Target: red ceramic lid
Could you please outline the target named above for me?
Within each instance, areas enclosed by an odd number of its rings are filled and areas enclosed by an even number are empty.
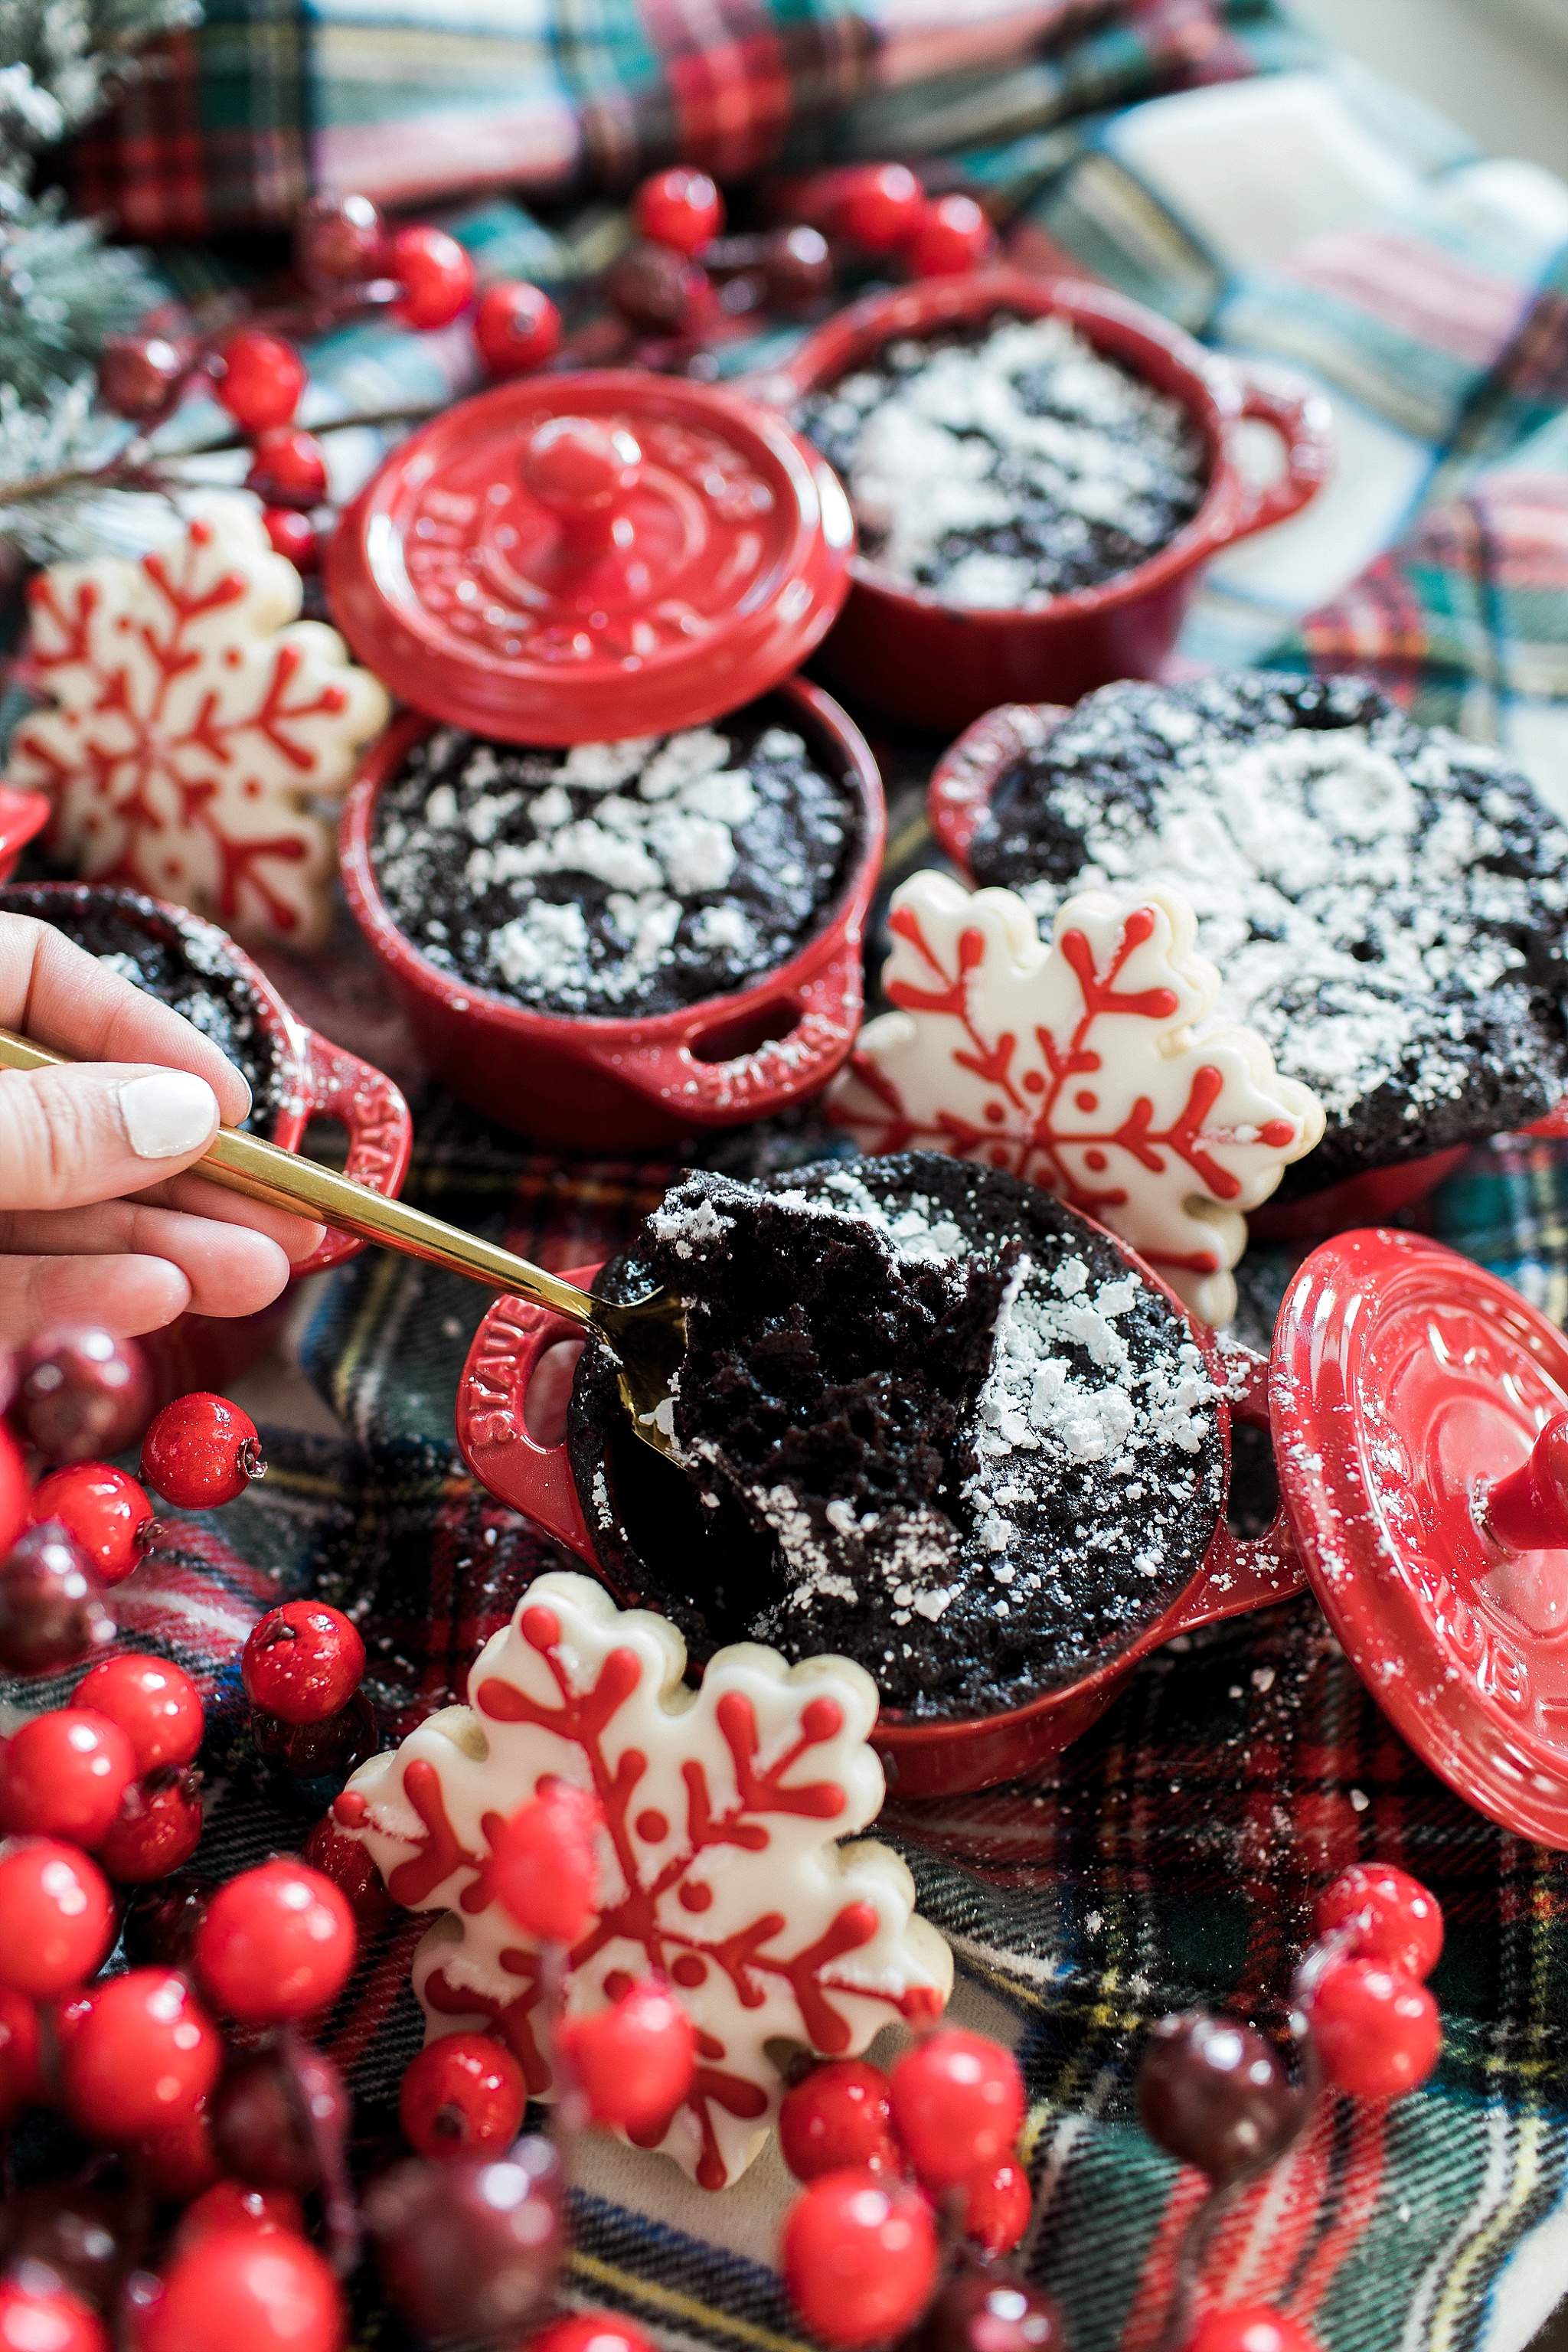
[[[1326,1242],[1303,1264],[1279,1311],[1270,1381],[1270,1409],[1280,1483],[1310,1582],[1341,1642],[1384,1710],[1429,1766],[1471,1803],[1520,1836],[1568,1848],[1568,1340],[1510,1288],[1471,1262],[1424,1238],[1390,1231],[1359,1231]]]
[[[846,496],[826,463],[770,412],[712,387],[629,369],[520,379],[449,409],[396,449],[342,519],[328,560],[332,614],[360,658],[411,704],[447,721],[506,740],[552,745],[660,733],[700,723],[737,708],[794,670],[826,633],[847,595],[855,534]]]

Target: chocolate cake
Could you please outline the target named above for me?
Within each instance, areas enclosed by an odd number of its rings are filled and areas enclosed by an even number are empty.
[[[578,745],[566,751],[510,747],[444,728],[416,744],[379,801],[372,862],[393,920],[434,965],[479,989],[539,1013],[618,1019],[665,1013],[742,988],[791,959],[819,928],[853,865],[857,811],[849,792],[816,765],[786,706],[762,704],[732,719],[665,738]]]
[[[1217,1017],[1247,1023],[1263,1034],[1279,1071],[1311,1087],[1328,1114],[1322,1143],[1286,1173],[1281,1198],[1534,1120],[1555,1105],[1568,1083],[1563,947],[1568,923],[1568,835],[1501,752],[1440,729],[1421,729],[1365,681],[1240,672],[1179,687],[1121,682],[1086,698],[1043,744],[999,778],[969,855],[976,881],[1018,890],[1047,932],[1060,902],[1079,887],[1171,883],[1198,912],[1198,945],[1222,974]]]
[[[844,478],[858,519],[863,554],[895,583],[932,591],[945,603],[967,608],[1028,610],[1142,564],[1171,541],[1198,509],[1205,488],[1206,459],[1202,438],[1184,407],[1095,349],[1065,318],[1022,319],[1001,311],[981,324],[889,342],[873,362],[803,402],[797,423]]]
[[[758,1187],[700,1171],[674,1187],[596,1286],[617,1299],[664,1286],[687,1300],[688,1349],[673,1405],[674,1464],[649,1451],[626,1429],[608,1353],[592,1340],[579,1366],[567,1424],[570,1461],[601,1563],[616,1593],[668,1613],[700,1656],[739,1638],[765,1641],[794,1659],[826,1651],[857,1657],[879,1679],[885,1712],[920,1720],[1000,1711],[1114,1654],[1166,1610],[1203,1560],[1222,1506],[1225,1453],[1218,1401],[1186,1324],[1106,1238],[1038,1187],[940,1155],[918,1153],[811,1167]]]
[[[268,1134],[285,1098],[285,1084],[251,982],[233,960],[226,940],[209,924],[130,889],[111,886],[13,883],[0,886],[0,910],[35,917],[58,930],[121,976],[173,1008],[209,1039],[247,1078],[253,1097],[246,1130]]]

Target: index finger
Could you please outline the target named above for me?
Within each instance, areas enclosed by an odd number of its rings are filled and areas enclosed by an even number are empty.
[[[0,912],[0,1024],[75,1060],[159,1065],[184,1069],[205,1079],[216,1093],[224,1123],[237,1125],[250,1110],[250,1091],[247,1081],[214,1044],[173,1009],[134,986],[50,926],[29,916]]]

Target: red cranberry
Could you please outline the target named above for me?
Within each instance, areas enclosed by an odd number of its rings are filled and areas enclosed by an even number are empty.
[[[552,1781],[510,1816],[492,1836],[491,1885],[498,1899],[524,1933],[541,1941],[573,1945],[585,1931],[595,1913],[598,1879],[597,1838],[604,1818],[596,1798],[563,1781]]]
[[[1354,2095],[1371,2098],[1395,2098],[1418,2086],[1432,2073],[1441,2049],[1441,2020],[1431,1993],[1416,1979],[1379,1960],[1353,1957],[1333,1963],[1316,1983],[1306,2001],[1307,2013],[1325,2072],[1333,2086]]]
[[[237,2058],[227,2067],[212,2099],[213,2130],[218,2154],[226,2169],[250,2185],[304,2195],[319,2184],[321,2174],[321,2145],[341,2138],[347,2126],[349,2100],[337,2070],[319,2050],[300,2050],[287,2055],[273,2047]]]
[[[68,2105],[75,2119],[91,2136],[111,2141],[146,2135],[197,2104],[213,2087],[221,2062],[222,2043],[182,1975],[155,1969],[135,1969],[95,1988],[93,2003],[62,2051],[62,2069]]]
[[[851,2347],[867,2347],[900,2335],[919,2318],[931,2295],[937,2273],[937,2242],[931,2210],[924,2198],[907,2183],[857,2168],[822,2175],[805,2186],[785,2217],[780,2242],[781,2263],[787,2289],[805,2325],[829,2346]]]
[[[910,237],[920,222],[925,201],[920,182],[905,165],[895,163],[852,167],[842,173],[837,185],[833,221],[837,232],[869,253],[878,254],[892,251]]]
[[[695,2031],[686,2010],[665,1985],[647,1977],[627,1987],[611,2005],[589,2015],[565,2019],[559,2030],[560,2042],[577,2074],[595,2122],[643,2129],[670,2116],[689,2090],[696,2057]]]
[[[21,1449],[8,1429],[0,1423],[0,1559],[4,1558],[28,1519],[30,1498],[26,1464]],[[0,1370],[0,1392],[6,1388],[5,1371]]]
[[[265,504],[307,510],[323,502],[327,488],[327,468],[324,450],[315,436],[297,425],[287,425],[258,435],[253,445],[253,460],[245,483]]]
[[[315,527],[306,515],[288,508],[268,507],[264,509],[262,519],[273,551],[286,558],[305,576],[313,573],[320,565],[320,546]]]
[[[210,2101],[202,2097],[132,2143],[130,2154],[134,2167],[143,2169],[159,2198],[184,2203],[205,2191],[218,2180],[222,2171],[211,2129]]]
[[[955,192],[923,204],[907,244],[905,258],[911,276],[921,278],[971,271],[988,259],[995,247],[995,232],[981,206],[970,196]]]
[[[335,2000],[352,1973],[358,1939],[349,1904],[333,1883],[296,1860],[278,1858],[242,1873],[222,1885],[211,1900],[195,1937],[194,1958],[201,1983],[216,2008],[243,2023],[272,2023],[311,2014]]]
[[[90,1850],[98,1844],[113,1822],[136,1773],[135,1755],[123,1731],[109,1718],[79,1707],[48,1710],[22,1724],[6,1744],[0,1769],[0,1825],[8,1834],[65,1838]]]
[[[1313,1920],[1319,1937],[1346,1927],[1353,1931],[1356,1956],[1379,1959],[1418,1979],[1427,1978],[1441,1954],[1444,1928],[1442,1911],[1436,1898],[1412,1875],[1392,1864],[1355,1864],[1342,1873],[1319,1896]]]
[[[528,2352],[656,2352],[650,2339],[620,2315],[600,2312],[582,2312],[564,2315],[528,2338]]]
[[[104,339],[98,365],[98,387],[102,403],[116,415],[143,426],[158,420],[174,405],[189,367],[188,358],[176,344],[163,336],[144,334],[112,334]]]
[[[1021,2241],[1029,2221],[1032,2201],[1027,2172],[1016,2158],[1010,2157],[995,2167],[978,2173],[963,2186],[962,2229],[965,2239],[993,2259],[1010,2253]]]
[[[174,2254],[163,2273],[163,2290],[141,2323],[138,2352],[341,2352],[346,2339],[347,2319],[342,2292],[328,2263],[307,2241],[290,2232],[263,2233],[245,2226],[212,2233]]]
[[[1010,2155],[1025,2114],[1023,2084],[1013,2055],[992,2039],[958,2028],[947,2028],[931,2034],[899,2059],[889,2079],[894,2126],[921,2183],[933,2189],[954,2186]]]
[[[887,2077],[880,2069],[861,2058],[816,2063],[786,2091],[777,2118],[781,2150],[787,2167],[804,2182],[828,2171],[881,2164],[890,2143],[890,2115]]]
[[[370,2187],[363,2203],[385,2284],[405,2320],[419,2334],[481,2338],[509,2336],[551,2299],[562,2253],[560,2169],[556,2151],[547,2140],[531,2137],[519,2141],[508,2158],[464,2157],[436,2166],[417,2159],[395,2168]]]
[[[114,1639],[114,1625],[103,1605],[102,1588],[74,1542],[56,1525],[31,1528],[19,1538],[0,1568],[0,1667],[15,1673],[37,1673],[69,1664]]]
[[[318,1723],[289,1724],[260,1709],[252,1710],[252,1732],[258,1756],[264,1762],[295,1780],[311,1780],[330,1776],[341,1780],[378,1750],[380,1741],[374,1709],[362,1691],[337,1713]]]
[[[640,236],[692,257],[722,231],[725,217],[723,201],[712,179],[701,172],[679,165],[645,178],[635,193],[630,209]]]
[[[193,1873],[182,1873],[140,1888],[128,1899],[122,1915],[121,1928],[127,1959],[133,1965],[175,1969],[189,1969],[195,1931],[216,1888],[217,1882]]]
[[[528,2097],[521,2067],[506,2046],[484,2032],[467,2032],[446,2035],[427,2044],[405,2070],[399,2093],[399,2118],[405,2138],[419,2156],[446,2160],[477,2150],[509,2148],[520,2131]]]
[[[123,2198],[110,2190],[76,2183],[52,2182],[24,2190],[11,2204],[5,2257],[14,2272],[26,2264],[41,2263],[86,2305],[102,2313],[112,2309],[134,2251]]]
[[[216,2232],[237,2230],[269,2235],[283,2231],[300,2232],[304,2226],[303,2211],[298,2199],[283,2189],[258,2189],[229,2178],[221,2178],[196,2198],[182,2216],[174,2239],[174,2251],[181,2254]]]
[[[474,324],[475,340],[483,363],[491,377],[503,381],[539,368],[560,349],[563,323],[555,305],[541,289],[524,281],[501,281],[489,288],[479,303]]]
[[[222,372],[216,385],[216,397],[247,435],[255,435],[284,425],[292,420],[308,380],[305,365],[292,344],[274,334],[259,329],[244,329],[231,338],[222,352]]]
[[[114,1938],[114,1910],[109,1886],[98,1866],[76,1847],[54,1841],[38,1839],[15,1842],[0,1847],[0,1984],[37,1999],[64,1992],[95,1973]]]
[[[405,325],[420,330],[439,329],[456,320],[472,298],[476,282],[474,262],[463,247],[445,231],[426,224],[401,227],[392,239],[387,266],[389,275],[400,283],[404,290],[393,311]]]
[[[11,1409],[13,1422],[47,1463],[76,1462],[119,1452],[134,1441],[145,1426],[152,1410],[152,1379],[145,1354],[133,1339],[121,1339],[101,1329],[72,1327],[44,1333],[21,1353],[18,1391]]]
[[[160,1412],[146,1433],[142,1450],[142,1475],[148,1484],[178,1507],[195,1510],[219,1507],[239,1496],[251,1480],[266,1475],[257,1429],[248,1415],[225,1397],[197,1391],[175,1400]]]
[[[919,2352],[1065,2352],[1066,2336],[1060,2314],[1051,2298],[1015,2276],[988,2267],[963,2271],[948,2280],[936,2296],[915,2342]]]
[[[321,293],[361,285],[382,274],[385,255],[385,226],[378,208],[363,194],[352,194],[341,197],[321,194],[311,198],[296,216],[293,239],[295,268],[306,285]]]
[[[111,1878],[121,1885],[142,1885],[164,1879],[190,1860],[200,1842],[204,1816],[200,1775],[184,1767],[164,1766],[128,1789],[116,1819],[96,1847],[97,1855]]]
[[[100,2321],[80,2300],[58,2284],[48,2270],[40,2265],[30,2265],[20,2275],[0,2279],[0,2352],[110,2352],[110,2340]]]
[[[363,1640],[350,1619],[332,1607],[317,1601],[293,1601],[269,1610],[250,1631],[242,1652],[240,1673],[250,1703],[290,1725],[321,1723],[345,1706],[358,1688],[366,1664]]]
[[[117,1722],[131,1742],[138,1771],[145,1775],[163,1766],[192,1763],[199,1750],[205,1729],[204,1708],[195,1685],[179,1665],[153,1654],[124,1652],[99,1662],[78,1685],[73,1702]]]
[[[1213,2311],[1205,2315],[1187,2340],[1183,2352],[1319,2352],[1314,2338],[1289,2318],[1258,2305]]]
[[[1168,2155],[1205,2170],[1215,2182],[1226,2182],[1272,2160],[1289,2143],[1303,2116],[1303,2095],[1290,2084],[1274,2047],[1253,2029],[1227,2019],[1194,2012],[1165,2017],[1155,2024],[1140,2065],[1137,2091],[1140,2120],[1148,2135]]]
[[[708,289],[706,275],[699,267],[668,247],[645,242],[633,245],[616,260],[605,278],[605,291],[612,307],[635,329],[650,335],[678,336],[692,331]]]
[[[763,240],[762,261],[767,298],[772,306],[785,310],[805,308],[830,293],[834,283],[834,268],[827,242],[818,229],[800,222],[772,232]]]
[[[315,1826],[304,1848],[304,1860],[336,1885],[348,1902],[363,1936],[381,1926],[395,1908],[374,1862],[363,1840],[342,1834],[329,1811]]]
[[[45,2088],[40,2067],[40,2037],[38,2015],[32,2001],[17,1991],[0,1985],[0,2131],[8,2130],[23,2112],[44,2098]]]
[[[66,1528],[104,1586],[114,1586],[132,1574],[159,1538],[161,1531],[145,1490],[126,1474],[105,1463],[91,1462],[65,1465],[46,1475],[33,1491],[29,1516],[35,1524],[53,1521]]]

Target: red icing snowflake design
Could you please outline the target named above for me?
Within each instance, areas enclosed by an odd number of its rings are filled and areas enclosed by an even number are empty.
[[[1196,1314],[1215,1326],[1232,1318],[1237,1299],[1230,1271],[1247,1244],[1246,1213],[1274,1192],[1285,1165],[1310,1150],[1323,1133],[1323,1111],[1310,1089],[1278,1074],[1264,1039],[1243,1026],[1194,1033],[1216,1003],[1221,976],[1194,949],[1195,914],[1178,892],[1155,885],[1132,905],[1089,891],[1062,905],[1048,948],[1022,898],[1001,888],[969,894],[945,876],[922,872],[900,886],[890,905],[894,948],[882,978],[895,1011],[868,1024],[829,1100],[830,1116],[871,1153],[936,1148],[1034,1181],[1118,1233],[1156,1265]]]
[[[873,1820],[884,1797],[881,1767],[866,1740],[878,1711],[875,1684],[852,1662],[819,1657],[790,1668],[775,1652],[747,1643],[717,1654],[695,1696],[684,1688],[685,1645],[668,1622],[646,1612],[621,1612],[589,1579],[556,1572],[536,1580],[471,1671],[468,1706],[443,1711],[355,1773],[335,1806],[338,1826],[366,1843],[396,1901],[443,1915],[419,1945],[413,1973],[430,2035],[488,2024],[514,2049],[535,2096],[552,2087],[534,2014],[542,1997],[539,1954],[489,1893],[490,1843],[500,1823],[552,1774],[595,1790],[606,1817],[598,1917],[569,1956],[568,2010],[598,2010],[650,1969],[665,1977],[691,2012],[699,2065],[688,2100],[635,2142],[665,2150],[710,2189],[735,2179],[763,2143],[784,2087],[765,2045],[780,2039],[833,2055],[858,2053],[892,2017],[933,2018],[945,2006],[953,1973],[947,1944],[914,1910],[914,1885],[901,1859],[877,1843],[838,1843]]]
[[[30,583],[28,679],[54,701],[16,726],[5,782],[47,790],[55,804],[52,846],[87,879],[123,882],[195,908],[237,932],[308,949],[324,938],[331,920],[331,832],[308,799],[338,792],[351,780],[355,749],[385,726],[390,706],[380,681],[351,663],[336,631],[300,620],[300,575],[271,549],[258,514],[241,500],[208,499],[181,536],[136,562],[112,557],[50,566]]]

